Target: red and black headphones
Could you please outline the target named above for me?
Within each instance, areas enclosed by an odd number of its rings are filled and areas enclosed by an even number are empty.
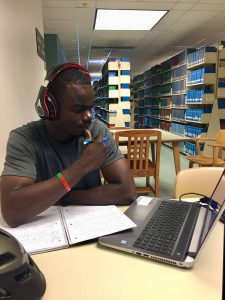
[[[44,119],[45,120],[58,120],[59,118],[60,113],[59,102],[53,94],[49,92],[48,87],[49,83],[53,81],[58,75],[59,74],[65,70],[70,69],[79,69],[84,73],[85,73],[87,77],[91,82],[91,77],[88,71],[82,66],[78,64],[69,63],[65,63],[54,68],[50,69],[45,78],[44,82],[40,88],[37,99],[35,103],[35,107],[36,111],[40,118]]]

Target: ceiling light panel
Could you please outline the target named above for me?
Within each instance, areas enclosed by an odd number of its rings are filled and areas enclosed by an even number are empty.
[[[105,63],[107,59],[105,58],[103,59],[89,59],[88,63],[89,61],[89,64],[98,64],[96,65],[100,64],[100,65]]]
[[[95,30],[151,30],[168,11],[159,11],[153,10],[155,11],[143,10],[119,10],[101,9],[97,9],[94,27]]]

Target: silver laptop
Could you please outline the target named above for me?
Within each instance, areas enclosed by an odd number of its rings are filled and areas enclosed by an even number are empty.
[[[127,252],[161,262],[166,263],[180,267],[191,268],[196,260],[200,251],[218,219],[219,219],[225,208],[225,170],[224,170],[210,198],[204,197],[199,200],[192,203],[183,201],[158,199],[142,196],[138,197],[124,213],[137,225],[137,227],[121,232],[99,238],[98,240],[101,245]]]

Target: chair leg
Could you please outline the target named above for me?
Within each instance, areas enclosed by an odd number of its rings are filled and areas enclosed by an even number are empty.
[[[189,161],[189,168],[192,168],[193,166],[193,161]]]
[[[159,198],[160,197],[159,182],[159,176],[156,176],[155,179],[155,196]]]
[[[146,178],[146,186],[150,186],[150,177],[148,175]]]

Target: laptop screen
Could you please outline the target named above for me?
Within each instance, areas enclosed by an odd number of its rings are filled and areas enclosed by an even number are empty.
[[[198,250],[201,247],[210,230],[212,229],[213,225],[218,218],[220,217],[223,212],[225,208],[225,168],[210,198],[208,198],[207,206],[206,205],[208,213],[206,213],[204,219],[205,219],[203,223],[204,225],[202,229],[201,237],[199,241],[199,245]]]
[[[225,201],[225,170],[224,170],[214,190],[211,197],[218,205],[219,207],[219,210],[223,205]]]

